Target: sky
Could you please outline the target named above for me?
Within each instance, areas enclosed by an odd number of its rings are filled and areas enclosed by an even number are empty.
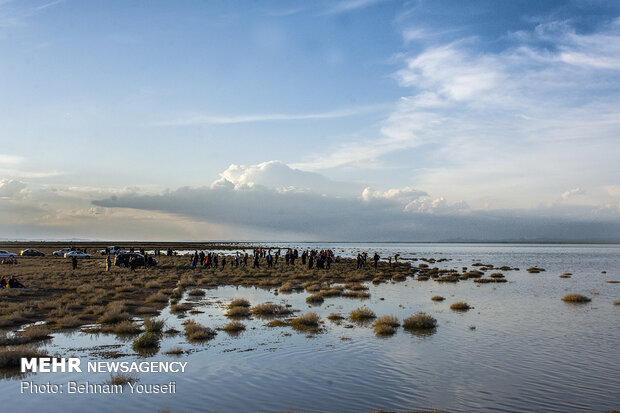
[[[260,1],[0,0],[0,239],[375,241],[620,241],[620,5],[617,1],[421,0]]]

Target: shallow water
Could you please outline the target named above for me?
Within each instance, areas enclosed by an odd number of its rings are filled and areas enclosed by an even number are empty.
[[[283,246],[333,249],[337,255],[354,256],[359,250],[386,256],[400,253],[402,258],[450,258],[435,266],[459,269],[476,261],[522,269],[504,272],[509,283],[478,285],[469,280],[454,284],[412,280],[370,287],[371,299],[328,298],[318,307],[304,303],[308,293],[279,294],[255,288],[221,287],[207,291],[198,308],[206,313],[187,316],[210,327],[224,326],[229,320],[224,316],[225,305],[234,298],[244,297],[256,304],[267,301],[291,304],[296,310],[317,312],[324,321],[324,332],[309,336],[286,327],[265,328],[265,320],[256,319],[244,321],[248,329],[236,336],[220,331],[216,338],[204,344],[189,344],[182,335],[163,338],[159,353],[145,360],[166,361],[189,361],[186,374],[139,374],[140,383],[165,383],[176,380],[176,395],[147,395],[127,394],[107,395],[43,395],[19,394],[20,380],[0,380],[0,403],[17,411],[47,410],[120,411],[262,411],[350,411],[436,409],[451,411],[550,411],[603,411],[620,408],[620,322],[620,307],[612,304],[620,298],[620,284],[608,284],[605,280],[620,280],[620,245],[411,244],[294,244]],[[396,315],[400,320],[422,310],[436,317],[439,326],[433,334],[415,335],[401,329],[392,337],[378,338],[371,327],[331,322],[325,317],[333,311],[344,315],[364,304],[378,315]],[[117,351],[133,354],[130,340],[124,342],[111,335],[92,335],[79,332],[57,335],[47,347],[49,352],[103,361],[101,351]],[[55,374],[36,374],[24,379],[39,383],[75,381],[105,382],[110,374]],[[591,303],[579,305],[563,303],[560,298],[568,293],[581,293],[593,298]],[[475,308],[462,314],[449,310],[450,304],[456,301],[466,301]],[[167,326],[182,330],[181,319],[164,310]],[[192,352],[179,357],[163,354],[176,345]],[[524,270],[534,265],[547,269],[541,274],[529,274]],[[144,360],[134,354],[114,361]],[[447,300],[437,303],[429,298],[441,294]],[[558,278],[564,272],[574,273],[571,279]]]

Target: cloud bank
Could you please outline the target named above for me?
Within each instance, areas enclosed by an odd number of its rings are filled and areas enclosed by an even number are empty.
[[[211,185],[197,188],[185,187],[157,194],[126,193],[92,201],[93,205],[104,208],[121,208],[168,213],[198,221],[214,223],[240,228],[254,228],[256,233],[277,233],[300,237],[307,240],[374,241],[504,240],[610,240],[617,236],[620,226],[617,221],[618,211],[609,211],[606,215],[597,217],[589,212],[586,220],[581,208],[578,216],[568,208],[556,205],[533,211],[473,211],[462,201],[450,203],[443,198],[432,198],[424,191],[409,187],[381,191],[365,188],[355,196],[342,197],[340,191],[331,191],[329,187],[342,185],[316,173],[297,170],[279,162],[272,161],[257,165],[246,166],[232,165]],[[321,188],[317,191],[308,185],[316,182]]]

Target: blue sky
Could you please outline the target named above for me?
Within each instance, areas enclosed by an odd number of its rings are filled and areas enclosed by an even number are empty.
[[[613,1],[387,1],[360,0],[300,2],[0,0],[0,220],[5,238],[208,239],[428,240],[451,239],[524,239],[607,240],[620,238],[620,102],[620,5]],[[328,225],[313,226],[328,214],[341,217]],[[359,222],[374,222],[361,231]]]

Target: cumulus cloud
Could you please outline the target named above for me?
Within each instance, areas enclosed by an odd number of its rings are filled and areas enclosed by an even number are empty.
[[[26,184],[18,180],[9,180],[5,179],[0,181],[0,199],[8,199],[21,198],[25,193]]]
[[[268,161],[256,165],[244,166],[231,164],[225,171],[220,174],[221,179],[213,183],[211,187],[231,184],[236,188],[259,185],[275,189],[284,192],[292,191],[313,192],[335,196],[356,196],[362,188],[359,184],[338,182],[317,173],[305,171],[291,167],[279,161]]]
[[[586,191],[580,188],[575,188],[565,192],[561,195],[562,199],[566,200],[572,197],[578,196],[579,195],[583,195],[587,192]]]

